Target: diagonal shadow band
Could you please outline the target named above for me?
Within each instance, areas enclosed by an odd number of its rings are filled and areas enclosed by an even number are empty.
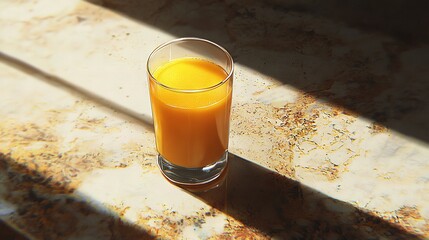
[[[116,112],[120,113],[122,117],[130,118],[139,123],[145,127],[149,130],[153,130],[153,123],[151,118],[143,114],[140,114],[128,108],[122,106],[110,100],[105,98],[85,89],[68,82],[60,77],[50,74],[38,68],[18,59],[8,55],[0,51],[0,62],[10,66],[28,74],[38,79],[50,84],[64,89],[72,94],[77,95],[81,97],[89,99],[93,101],[102,106],[107,107]]]
[[[221,180],[219,187],[206,191],[189,193],[244,224],[249,228],[233,228],[239,224],[229,221],[230,228],[227,237],[255,237],[255,233],[282,239],[397,239],[418,240],[422,238],[371,214],[358,209],[349,204],[337,200],[240,157],[230,154],[230,162],[227,172]],[[2,197],[6,201],[14,204],[16,215],[11,217],[9,223],[38,239],[55,239],[75,236],[92,238],[107,231],[112,239],[152,239],[161,236],[155,236],[149,233],[139,226],[131,224],[114,213],[94,207],[83,199],[77,198],[67,183],[57,182],[39,172],[30,169],[9,156],[0,153],[0,175],[2,179],[2,187],[6,190]],[[76,229],[84,229],[79,234]],[[208,214],[217,214],[212,211]]]
[[[376,216],[358,209],[349,204],[335,199],[237,156],[230,154],[231,159],[225,179],[219,187],[208,191],[199,193],[189,192],[214,207],[243,223],[267,235],[288,239],[322,239],[329,236],[333,239],[423,239],[418,236],[408,232]],[[100,209],[96,209],[83,202],[76,203],[68,197],[69,189],[60,190],[50,183],[48,179],[40,173],[34,172],[29,173],[27,167],[0,153],[0,170],[1,176],[7,176],[7,184],[10,188],[9,200],[22,204],[18,208],[18,213],[29,225],[34,224],[37,218],[46,217],[51,225],[36,225],[42,230],[37,234],[62,234],[50,230],[64,231],[68,223],[59,224],[55,221],[59,213],[69,219],[77,219],[81,222],[86,222],[85,216],[78,215],[72,210],[78,205],[91,215],[96,215],[101,219],[106,219],[114,234],[120,237],[129,236],[146,239],[154,237],[137,226],[130,225],[105,213]],[[153,129],[152,120],[144,116],[84,89],[74,85],[61,78],[45,72],[29,64],[0,52],[0,61],[6,64],[36,77],[48,83],[62,88],[72,93],[86,98],[120,113],[124,117],[131,118],[149,129]],[[18,190],[26,190],[25,194],[18,202],[13,193]],[[42,194],[32,189],[42,189]],[[26,226],[17,226],[22,229]]]
[[[254,163],[230,153],[230,161],[227,171],[218,187],[210,190],[201,192],[189,191],[193,195],[215,208],[231,216],[235,219],[268,236],[274,236],[287,239],[321,239],[329,236],[333,239],[376,239],[380,238],[395,239],[421,239],[421,238],[372,214],[356,208],[350,204],[339,201]],[[72,190],[62,183],[53,183],[50,179],[38,172],[29,170],[26,166],[5,155],[0,152],[0,176],[4,177],[9,194],[6,199],[18,205],[18,213],[22,222],[16,222],[18,229],[27,229],[31,226],[43,231],[33,232],[42,238],[61,233],[72,223],[65,222],[61,224],[55,222],[59,215],[63,218],[88,224],[87,228],[94,227],[87,216],[94,216],[110,226],[112,233],[120,238],[124,236],[147,239],[154,237],[139,227],[125,222],[113,214],[108,214],[101,209],[96,209],[83,201],[77,202],[70,196]],[[10,56],[0,53],[0,61],[34,76],[44,81],[91,100],[119,112],[125,117],[130,117],[137,121],[147,128],[152,129],[151,121],[146,117],[136,113],[117,104],[71,84],[64,80],[43,71]],[[80,215],[73,210],[75,208],[83,209],[88,215]],[[38,224],[39,219],[45,219],[48,225]]]
[[[429,1],[411,1],[401,0],[391,1],[349,0],[345,1],[331,0],[321,2],[313,1],[281,1],[277,0],[261,1],[252,0],[220,1],[186,0],[180,1],[86,0],[91,3],[113,11],[169,33],[177,37],[197,37],[206,38],[227,48],[238,63],[336,106],[346,114],[354,114],[364,117],[398,132],[429,143],[429,110],[428,79],[429,73],[424,63],[429,61],[429,54],[427,50],[429,35],[427,30],[429,5]]]
[[[357,208],[348,203],[338,200],[300,183],[233,154],[229,154],[229,160],[228,172],[219,180],[218,187],[210,190],[190,193],[214,207],[231,216],[235,219],[245,224],[250,229],[254,228],[275,239],[399,239],[416,240],[424,238],[408,232],[404,229],[386,221],[375,215]]]
[[[155,239],[155,237],[143,229],[122,219],[118,215],[97,207],[73,195],[73,190],[64,182],[57,182],[37,171],[29,169],[26,165],[21,163],[7,155],[0,152],[0,175],[2,192],[1,198],[13,206],[10,216],[6,216],[8,223],[20,231],[20,233],[14,232],[11,239],[26,239],[27,235],[31,239]]]

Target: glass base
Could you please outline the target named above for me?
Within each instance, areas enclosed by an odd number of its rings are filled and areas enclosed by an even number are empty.
[[[158,154],[158,165],[162,173],[166,178],[172,182],[179,184],[188,185],[194,185],[205,184],[218,178],[224,170],[227,165],[228,151],[226,151],[218,161],[210,165],[200,168],[187,168],[175,165],[171,163],[164,158]]]

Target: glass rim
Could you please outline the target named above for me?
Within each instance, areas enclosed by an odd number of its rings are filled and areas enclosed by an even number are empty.
[[[217,88],[221,86],[226,83],[230,78],[231,80],[234,70],[234,63],[233,59],[227,50],[221,46],[211,41],[202,38],[192,37],[182,37],[184,38],[179,38],[171,40],[160,45],[153,50],[148,57],[146,66],[147,68],[147,73],[149,74],[151,81],[154,81],[158,85],[168,90],[176,92],[189,93],[196,93],[209,91]],[[154,54],[161,49],[165,47],[174,43],[181,42],[185,42],[190,41],[203,42],[207,43],[221,50],[226,56],[228,60],[231,64],[231,69],[226,77],[220,82],[214,85],[208,87],[197,89],[180,89],[168,86],[159,82],[153,75],[149,68],[149,63]]]

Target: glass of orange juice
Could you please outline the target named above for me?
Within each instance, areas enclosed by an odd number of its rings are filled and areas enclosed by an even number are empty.
[[[158,155],[158,164],[165,177],[171,181],[180,184],[188,185],[205,184],[219,177],[227,165],[230,117],[232,96],[233,70],[234,70],[233,60],[229,53],[222,47],[208,40],[197,38],[181,38],[163,44],[155,49],[148,58],[147,65],[152,112],[154,121],[155,136]]]

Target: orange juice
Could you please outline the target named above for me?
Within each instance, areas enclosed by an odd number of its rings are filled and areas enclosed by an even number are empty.
[[[223,68],[211,62],[195,58],[181,58],[169,62],[155,70],[153,76],[158,83],[150,80],[150,90],[157,148],[160,155],[171,163],[182,167],[193,168],[204,167],[219,160],[225,152],[228,145],[232,84],[232,79],[223,82],[228,75]]]

